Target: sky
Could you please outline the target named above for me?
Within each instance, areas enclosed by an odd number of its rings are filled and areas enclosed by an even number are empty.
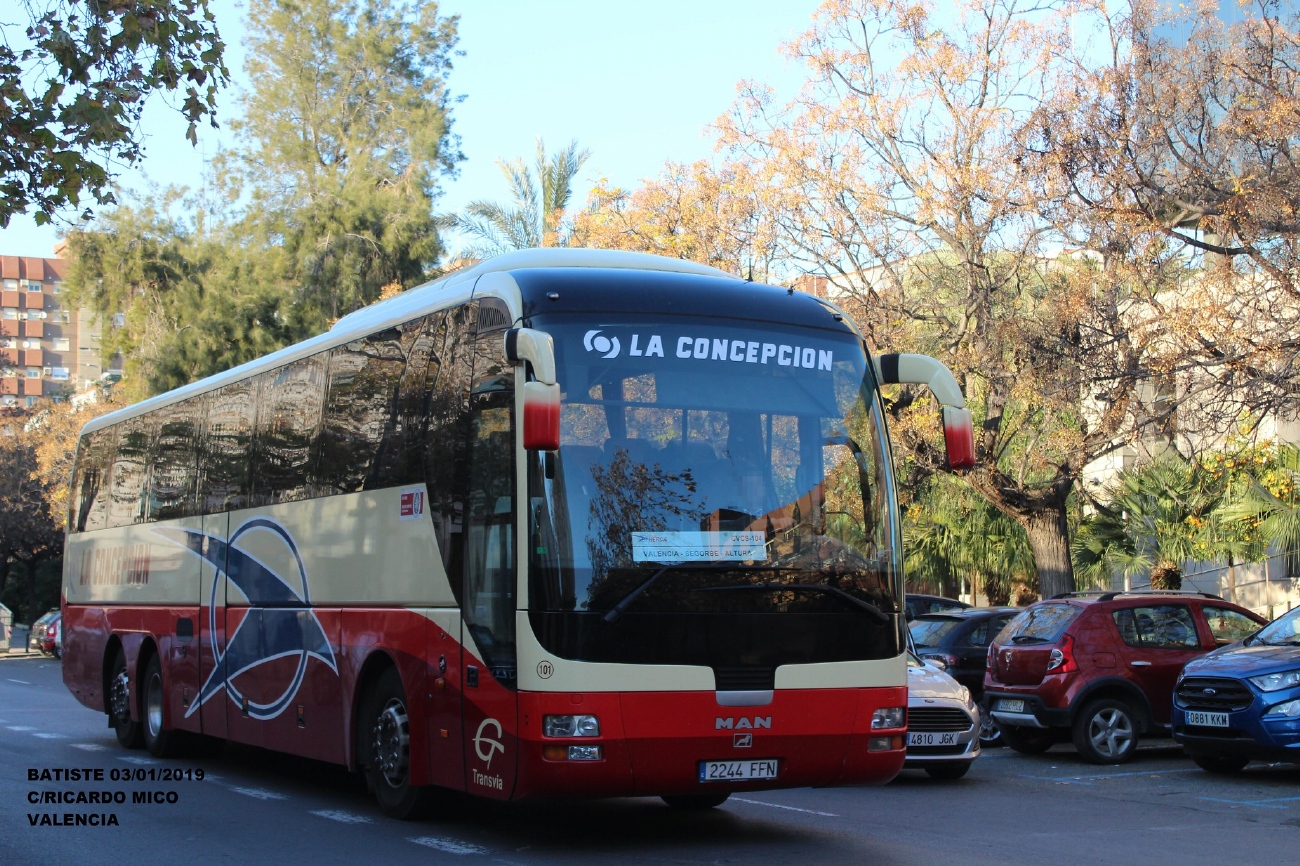
[[[454,212],[475,199],[508,200],[507,188],[494,160],[523,157],[531,164],[537,136],[552,150],[575,139],[592,153],[574,187],[574,203],[581,204],[588,189],[602,178],[629,189],[658,174],[667,161],[688,162],[712,157],[714,141],[707,128],[734,103],[738,82],[755,79],[792,95],[803,78],[803,68],[783,57],[779,47],[808,28],[817,0],[657,0],[652,4],[623,0],[443,0],[441,13],[460,16],[460,51],[449,79],[451,91],[465,98],[452,109],[453,127],[465,156],[456,178],[444,178],[438,211]],[[121,181],[128,187],[195,185],[202,176],[205,158],[233,140],[228,130],[202,130],[199,149],[184,140],[184,123],[160,98],[148,104],[143,123],[147,155],[139,170],[122,172]],[[20,216],[0,232],[0,255],[52,256],[59,230],[36,226],[29,216]],[[236,85],[243,81],[243,4],[212,0]],[[236,116],[233,91],[222,93],[220,119]]]

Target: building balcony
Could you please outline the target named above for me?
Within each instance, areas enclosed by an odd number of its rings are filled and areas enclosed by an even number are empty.
[[[44,336],[44,323],[40,320],[29,320],[23,321],[23,336],[30,337],[40,338]]]
[[[39,349],[22,350],[22,365],[30,367],[39,367],[43,366],[43,351]]]
[[[21,295],[17,290],[5,290],[0,292],[0,306],[11,308],[19,308]]]
[[[24,295],[23,304],[26,309],[31,310],[44,310],[45,298],[43,291],[28,291],[23,293]]]
[[[20,335],[20,321],[13,319],[0,319],[0,336],[11,336],[16,337]]]
[[[19,380],[21,383],[21,392],[23,396],[43,396],[43,386],[44,380],[37,378],[24,378]]]
[[[15,377],[0,377],[0,395],[17,395],[20,389],[19,384],[20,380]]]
[[[20,358],[19,354],[20,350],[12,348],[0,348],[0,366],[4,366],[15,367],[19,365]]]

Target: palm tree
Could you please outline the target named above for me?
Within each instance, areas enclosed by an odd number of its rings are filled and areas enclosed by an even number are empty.
[[[1149,570],[1152,589],[1180,589],[1182,581],[1182,564],[1194,556],[1205,543],[1204,528],[1211,525],[1211,518],[1223,499],[1226,483],[1169,448],[1143,467],[1122,473],[1108,503],[1098,505],[1098,511],[1083,521],[1072,549],[1076,572],[1094,585],[1107,585],[1113,573],[1122,573],[1126,579],[1143,570]]]
[[[451,224],[470,238],[470,247],[461,254],[467,258],[483,258],[514,250],[567,245],[568,229],[564,217],[571,195],[572,184],[578,172],[589,156],[589,151],[579,148],[575,140],[548,158],[541,137],[536,140],[536,162],[534,167],[527,166],[521,157],[507,162],[499,158],[496,164],[507,180],[512,200],[509,204],[479,200],[467,205],[463,214],[453,219]]]

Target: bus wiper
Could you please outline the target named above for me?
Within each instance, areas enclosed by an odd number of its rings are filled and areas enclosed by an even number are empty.
[[[683,563],[671,563],[662,566],[647,579],[620,600],[605,613],[603,618],[606,623],[613,623],[619,619],[624,611],[660,577],[669,571],[687,564]]]
[[[767,582],[759,583],[696,588],[696,592],[740,590],[770,590],[820,592],[834,595],[852,604],[882,623],[890,623],[890,616],[875,605],[836,587],[817,584],[790,584]]]

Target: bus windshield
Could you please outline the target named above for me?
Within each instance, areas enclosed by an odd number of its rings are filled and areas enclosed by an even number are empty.
[[[880,629],[899,608],[900,543],[884,431],[870,367],[860,341],[851,333],[774,324],[677,317],[656,320],[609,316],[596,323],[555,316],[537,326],[553,335],[562,397],[561,446],[557,452],[532,456],[530,470],[530,610],[600,613],[613,628],[623,615],[662,613],[834,613],[856,616],[855,628]]]

